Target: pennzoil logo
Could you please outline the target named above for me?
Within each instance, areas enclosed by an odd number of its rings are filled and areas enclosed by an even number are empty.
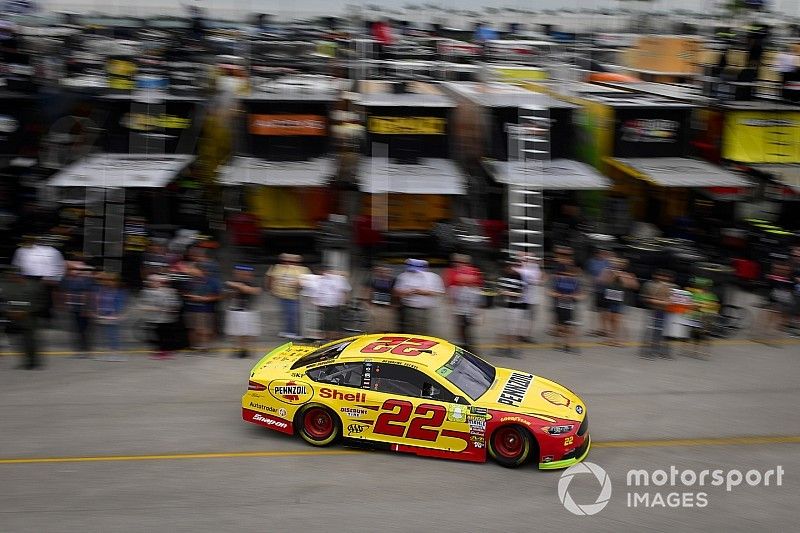
[[[281,402],[295,405],[304,403],[310,400],[313,396],[314,392],[311,386],[304,382],[296,380],[281,380],[273,380],[269,385],[269,391],[272,396]]]
[[[517,372],[512,373],[499,395],[498,402],[511,406],[518,407],[523,400],[533,379],[533,375]]]

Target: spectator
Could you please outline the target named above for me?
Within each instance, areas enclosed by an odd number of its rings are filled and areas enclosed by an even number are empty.
[[[468,255],[454,254],[452,258],[452,266],[444,271],[444,284],[447,290],[448,298],[453,310],[456,319],[461,345],[469,351],[474,351],[475,346],[472,331],[473,322],[480,308],[481,292],[483,285],[483,278],[479,269],[471,263],[471,259]]]
[[[221,290],[222,284],[222,277],[220,265],[216,260],[209,256],[209,250],[216,245],[213,241],[205,240],[190,248],[187,255],[191,264],[200,268]],[[219,307],[221,299],[221,291],[220,297],[210,302],[210,310],[212,320],[209,341],[213,339],[216,334],[222,334],[223,326],[223,314]]]
[[[518,264],[512,260],[507,260],[503,272],[497,281],[498,294],[502,297],[502,306],[504,311],[502,315],[503,323],[501,327],[503,344],[500,355],[511,357],[515,356],[514,342],[518,340],[523,330],[526,326],[526,318],[527,304],[525,300],[525,282],[518,269]]]
[[[91,267],[87,265],[82,261],[68,261],[66,273],[61,286],[61,296],[63,307],[67,312],[74,328],[75,338],[75,348],[78,353],[79,357],[85,357],[91,350],[91,320],[93,309],[93,299],[96,289]]]
[[[445,292],[444,284],[439,276],[427,269],[428,265],[427,261],[415,259],[406,260],[407,270],[399,275],[395,283],[394,292],[401,301],[406,315],[406,324],[411,333],[426,335],[431,331],[430,324],[432,319],[431,310],[437,306],[437,298]]]
[[[800,246],[793,246],[791,253],[791,274],[793,279],[794,289],[794,297],[792,318],[793,322],[794,334],[796,335],[800,334]]]
[[[771,272],[766,278],[768,286],[767,304],[762,315],[762,327],[756,329],[764,332],[767,339],[776,335],[780,335],[790,322],[794,304],[794,281],[788,263],[777,261],[772,264]]]
[[[96,288],[94,302],[95,318],[106,347],[111,353],[100,358],[102,360],[116,362],[125,361],[126,357],[119,353],[121,346],[121,324],[125,303],[125,295],[120,286],[119,276],[115,273],[103,272],[98,277],[99,284]]]
[[[162,275],[167,273],[171,265],[171,261],[165,245],[162,240],[152,240],[148,245],[142,259],[141,276],[142,280],[148,280],[151,275]]]
[[[237,354],[240,359],[249,357],[248,349],[250,340],[257,338],[260,334],[260,317],[256,305],[256,298],[261,292],[261,287],[255,284],[252,266],[238,265],[234,267],[233,279],[225,283],[228,297],[228,311],[226,317],[226,335],[235,338],[239,349]]]
[[[284,321],[284,330],[279,333],[280,337],[295,339],[301,338],[299,328],[299,295],[301,287],[301,281],[305,275],[310,273],[309,269],[301,265],[302,258],[297,255],[283,253],[280,257],[280,262],[269,269],[266,275],[266,287],[279,300]]]
[[[544,273],[540,267],[539,262],[533,255],[527,254],[522,254],[519,271],[525,284],[525,290],[523,299],[527,306],[527,313],[526,324],[523,330],[523,335],[518,339],[523,342],[535,343],[535,322],[538,305],[541,301],[541,286],[544,281]]]
[[[214,311],[215,305],[221,298],[221,287],[216,277],[211,275],[198,263],[186,266],[186,271],[191,277],[187,287],[188,291],[184,296],[185,300],[186,320],[189,331],[190,348],[199,352],[207,352],[213,335],[215,322]]]
[[[596,323],[596,328],[589,334],[596,336],[607,336],[609,331],[608,316],[606,304],[607,303],[605,282],[609,270],[610,270],[613,254],[609,249],[598,248],[587,263],[587,272],[590,276],[592,280],[593,302],[595,311]]]
[[[300,334],[302,338],[307,339],[320,340],[322,336],[320,329],[321,326],[319,312],[315,303],[317,291],[317,283],[321,276],[309,268],[309,273],[301,276],[300,285],[299,300]]]
[[[38,353],[37,333],[40,310],[43,300],[43,288],[35,279],[22,275],[18,267],[10,267],[6,274],[6,279],[0,295],[2,300],[5,317],[9,321],[8,332],[11,336],[18,336],[22,345],[23,359],[18,368],[25,369],[36,369],[42,366]]]
[[[153,341],[157,350],[151,357],[155,359],[168,359],[172,357],[172,352],[177,348],[178,330],[178,315],[181,305],[180,297],[176,289],[170,286],[167,276],[159,274],[151,274],[145,281],[145,287],[141,293],[141,308],[146,313],[145,319],[154,335]]]
[[[568,259],[562,265],[561,271],[554,275],[550,294],[553,299],[556,313],[556,336],[563,338],[563,350],[567,353],[571,352],[580,353],[579,349],[574,346],[575,328],[576,323],[575,312],[578,303],[583,297],[579,270]]]
[[[376,266],[373,270],[366,287],[370,306],[370,331],[373,333],[384,333],[393,331],[392,311],[394,279],[391,268],[384,266]]]
[[[673,282],[672,274],[668,271],[659,269],[654,274],[653,279],[645,284],[643,288],[643,300],[649,310],[641,353],[641,357],[650,357],[657,356],[670,359],[669,346],[665,341],[665,326],[666,314],[669,307],[671,291],[676,288]]]
[[[613,346],[622,346],[621,339],[621,317],[624,312],[627,291],[636,291],[639,287],[639,281],[634,275],[627,271],[628,261],[620,258],[613,258],[610,263],[610,267],[603,273],[600,281],[603,287],[604,313],[606,317],[603,321],[606,327],[605,332],[609,338],[608,343]]]
[[[39,308],[42,318],[48,319],[52,318],[53,293],[64,275],[65,267],[63,256],[45,237],[34,239],[28,236],[21,247],[16,250],[11,263],[18,267],[24,276],[41,280],[43,287],[43,296],[44,300]]]
[[[719,301],[717,297],[711,289],[712,285],[712,281],[707,278],[694,278],[692,285],[694,286],[689,289],[692,294],[693,311],[690,314],[690,322],[692,329],[692,333],[691,337],[694,347],[694,354],[697,356],[708,356],[710,345],[710,333],[713,320],[719,310]]]
[[[315,303],[320,312],[321,320],[321,329],[326,340],[334,340],[341,335],[341,316],[343,307],[347,301],[347,297],[352,289],[346,277],[331,267],[327,267],[316,283]]]

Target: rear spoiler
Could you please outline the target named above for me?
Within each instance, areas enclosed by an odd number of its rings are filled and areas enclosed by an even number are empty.
[[[275,355],[283,352],[287,350],[293,346],[293,342],[288,342],[284,344],[277,347],[270,351],[265,355],[252,367],[251,372],[251,378],[256,370],[262,366],[268,359]]]

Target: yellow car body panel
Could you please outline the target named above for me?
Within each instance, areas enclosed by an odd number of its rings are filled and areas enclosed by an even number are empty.
[[[243,419],[291,435],[306,423],[308,409],[323,408],[342,436],[352,444],[363,442],[397,451],[472,461],[485,461],[489,440],[498,428],[511,425],[528,432],[536,441],[537,462],[541,468],[561,468],[583,459],[590,445],[585,408],[581,399],[570,390],[555,382],[524,372],[482,364],[493,369],[494,378],[475,399],[471,397],[450,379],[464,353],[451,343],[433,337],[398,334],[362,335],[334,342],[320,347],[286,344],[269,352],[251,369],[249,389],[242,398]]]

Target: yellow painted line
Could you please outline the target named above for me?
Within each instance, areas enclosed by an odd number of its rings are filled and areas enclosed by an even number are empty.
[[[714,339],[710,341],[710,345],[727,346],[742,346],[747,345],[764,346],[764,343],[776,345],[800,345],[800,338],[784,338],[782,339],[767,339],[763,341],[751,339]],[[144,348],[137,348],[114,351],[104,351],[82,352],[65,350],[59,351],[43,351],[38,355],[47,356],[64,356],[85,355],[89,357],[102,355],[137,354],[149,355],[154,351]],[[552,349],[562,346],[563,342],[554,341],[552,342],[531,344],[527,343],[488,343],[478,344],[477,347],[483,349],[494,349],[511,348],[523,350],[537,350]],[[232,353],[239,350],[234,347],[222,347],[209,350],[207,353],[202,354],[186,351],[175,351],[176,356],[187,354],[196,357],[212,357],[216,354]],[[600,341],[573,342],[573,346],[583,348],[618,348]],[[637,341],[621,342],[623,348],[627,347],[631,348],[640,347],[644,344]],[[276,346],[267,347],[251,348],[251,353],[256,354],[265,353]],[[12,351],[0,351],[0,357],[7,356],[21,356],[22,352]],[[669,344],[679,346],[688,344],[688,342],[680,341],[669,341]]]
[[[53,463],[102,462],[144,461],[161,460],[208,459],[255,457],[281,457],[304,456],[321,456],[352,455],[360,452],[345,450],[307,450],[303,451],[263,451],[241,452],[197,453],[150,455],[126,455],[88,456],[68,457],[12,458],[0,459],[0,464],[30,464]]]
[[[146,455],[112,455],[96,456],[56,457],[0,458],[0,465],[15,464],[74,463],[91,462],[117,462],[196,459],[253,458],[276,457],[357,455],[364,452],[355,450],[303,450],[299,451],[261,451],[239,452],[197,453]],[[679,439],[592,442],[592,448],[636,448],[659,447],[685,447],[784,444],[800,444],[800,436],[750,436],[748,437],[735,437]]]
[[[754,436],[748,437],[731,437],[709,438],[679,439],[649,440],[619,441],[593,442],[592,448],[636,448],[659,447],[688,447],[711,446],[752,445],[777,444],[800,443],[800,436],[766,436],[762,437]]]

